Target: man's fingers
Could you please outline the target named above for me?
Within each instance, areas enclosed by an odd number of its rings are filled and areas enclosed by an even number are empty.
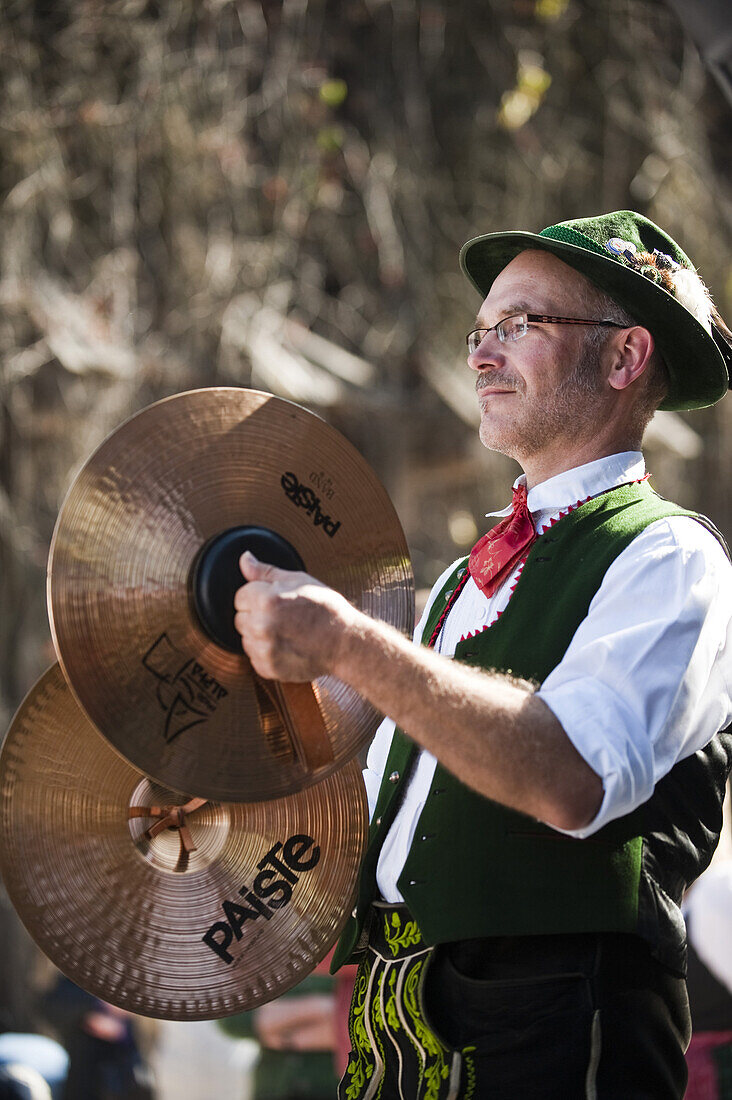
[[[234,609],[239,612],[248,610],[248,604],[251,594],[247,590],[247,586],[245,585],[236,590],[234,598]]]
[[[260,581],[273,582],[280,578],[281,574],[289,572],[280,569],[276,566],[259,561],[251,552],[247,550],[241,556],[239,560],[240,569],[242,574],[247,581]]]

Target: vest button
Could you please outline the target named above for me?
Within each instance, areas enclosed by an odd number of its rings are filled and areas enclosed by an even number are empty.
[[[399,781],[400,775],[399,771],[395,771],[390,774],[389,778],[389,782],[395,784]]]
[[[354,908],[351,913],[351,917],[354,919],[358,918],[357,917],[357,908],[354,907]]]
[[[378,817],[375,821],[375,824],[377,827],[381,825],[382,821],[382,817]]]

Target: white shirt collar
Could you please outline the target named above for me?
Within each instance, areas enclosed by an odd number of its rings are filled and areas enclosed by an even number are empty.
[[[527,505],[539,527],[545,512],[549,516],[615,487],[642,479],[645,475],[645,462],[641,451],[629,451],[611,455],[563,472],[533,487],[527,494]],[[486,514],[492,517],[501,517],[509,515],[512,509],[510,505],[506,509]],[[515,488],[526,483],[526,474],[521,474],[514,483]]]

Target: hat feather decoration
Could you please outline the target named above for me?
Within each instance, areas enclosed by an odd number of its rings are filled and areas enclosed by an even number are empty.
[[[696,271],[679,267],[677,271],[673,273],[674,294],[678,302],[688,310],[710,333],[711,331],[712,302],[708,291],[703,281]]]

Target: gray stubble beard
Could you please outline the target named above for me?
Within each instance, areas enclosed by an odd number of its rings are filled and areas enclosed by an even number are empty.
[[[608,401],[603,396],[599,358],[602,345],[607,337],[595,329],[584,339],[573,369],[563,380],[549,403],[535,413],[530,424],[520,424],[520,434],[505,430],[500,439],[492,439],[482,421],[479,434],[481,441],[487,448],[517,459],[531,457],[543,449],[549,441],[565,438],[573,442],[591,437],[601,422]],[[526,391],[521,379],[515,390],[520,395]],[[514,385],[520,380],[511,379]],[[506,383],[510,379],[500,379]]]

